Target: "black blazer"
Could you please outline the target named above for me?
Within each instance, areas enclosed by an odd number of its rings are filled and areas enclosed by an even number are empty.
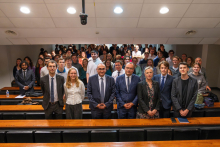
[[[145,80],[140,82],[139,81],[137,90],[138,98],[138,104],[139,102],[138,108],[138,112],[141,113],[146,113],[150,110],[149,105],[150,98],[149,100],[146,86],[146,82]],[[155,109],[158,110],[159,110],[160,106],[160,92],[159,83],[155,81],[152,81],[152,85],[154,89],[154,93],[153,108],[152,107],[151,111]]]
[[[36,67],[35,70],[35,76],[37,83],[38,86],[40,86],[40,72],[39,74],[40,67]]]
[[[41,85],[41,89],[43,93],[43,101],[42,106],[44,109],[45,111],[48,107],[50,99],[50,95],[49,80],[49,74],[47,74],[47,75],[41,78],[40,81]],[[63,98],[64,92],[64,77],[56,74],[56,79],[58,98],[59,105],[62,107],[64,106]]]
[[[25,79],[22,71],[22,69],[21,69],[17,71],[15,77],[15,81],[17,85],[18,85],[20,90],[20,94],[24,95],[26,91],[27,92],[34,92],[34,87],[33,89],[35,81],[35,76],[32,70],[27,69],[26,75]],[[28,90],[24,90],[24,88],[23,90],[24,86],[29,86],[29,89]]]
[[[171,96],[173,104],[173,108],[176,112],[177,111],[182,109],[182,86],[181,77],[177,77],[177,78],[173,80],[172,87]],[[188,110],[192,111],[194,109],[194,105],[197,97],[198,89],[198,85],[197,80],[191,77],[189,77],[189,80],[187,92],[186,107]]]

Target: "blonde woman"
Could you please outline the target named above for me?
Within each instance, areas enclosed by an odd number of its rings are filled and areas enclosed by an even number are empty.
[[[85,93],[85,87],[82,81],[78,79],[77,72],[75,68],[70,68],[68,72],[66,83],[64,83],[64,87],[66,102],[66,119],[82,119],[82,100],[84,99]]]

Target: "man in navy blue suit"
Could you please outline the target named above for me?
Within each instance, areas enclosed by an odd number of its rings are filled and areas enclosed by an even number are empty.
[[[89,81],[87,86],[87,90],[89,102],[89,106],[91,110],[92,118],[95,119],[99,119],[104,118],[102,119],[107,119],[111,118],[111,112],[113,108],[113,101],[115,97],[115,85],[114,78],[107,75],[105,75],[106,71],[106,68],[104,64],[103,63],[99,63],[96,70],[98,74],[89,77]]]
[[[121,75],[122,76],[117,77],[116,82],[116,94],[117,106],[118,118],[120,119],[124,119],[128,118],[131,119],[136,117],[137,106],[138,102],[137,93],[137,86],[140,81],[140,77],[137,76],[133,74],[134,70],[134,64],[131,62],[130,62],[126,64],[125,69],[125,74]]]
[[[153,80],[159,82],[160,86],[161,100],[162,104],[160,106],[160,110],[159,112],[160,118],[169,118],[170,116],[170,112],[172,101],[171,102],[171,97],[172,83],[175,78],[169,75],[168,76],[169,63],[167,61],[163,61],[159,63],[159,68],[161,72],[161,74],[155,75],[153,78]]]

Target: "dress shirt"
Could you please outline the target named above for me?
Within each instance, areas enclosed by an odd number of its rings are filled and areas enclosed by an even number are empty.
[[[54,102],[58,101],[58,97],[57,88],[56,75],[56,73],[53,78],[55,79],[53,79],[54,91]],[[51,79],[52,81],[51,77],[52,78],[49,74],[49,84],[50,92],[50,96],[51,96]],[[51,101],[51,97],[50,97],[50,101]]]
[[[128,77],[125,73],[125,79],[126,83],[127,91],[129,91],[128,87],[127,78]],[[131,87],[131,80],[132,76],[133,75],[129,76],[129,81]]]
[[[149,55],[148,59],[152,59],[152,60],[157,57],[154,55],[149,54]]]
[[[97,74],[97,70],[96,69],[98,64],[103,62],[98,58],[95,60],[89,59],[89,61],[87,67],[87,73],[89,74],[89,78],[90,77],[94,75]]]
[[[161,74],[160,85],[162,84],[163,77],[166,77],[164,79],[164,84],[165,84],[167,76],[167,74],[164,76]]]
[[[116,79],[118,76],[118,70],[114,71],[112,74],[112,76],[114,79],[116,83]],[[119,73],[119,76],[125,73],[125,70],[123,69],[121,69]]]
[[[64,83],[64,87],[66,99],[66,104],[70,105],[74,105],[82,103],[83,99],[84,101],[85,93],[85,87],[82,81],[80,79],[79,82],[79,87],[76,87],[76,84],[72,85],[72,83],[70,88],[68,88],[66,87],[66,83]]]
[[[169,56],[167,59],[166,57],[166,60],[169,64],[169,66],[173,66],[172,58],[171,60]]]
[[[105,75],[102,77],[100,77],[98,74],[99,83],[100,93],[101,91],[101,82],[102,80],[100,79],[103,78],[104,88],[104,94],[105,96],[105,91],[106,83],[106,79]]]

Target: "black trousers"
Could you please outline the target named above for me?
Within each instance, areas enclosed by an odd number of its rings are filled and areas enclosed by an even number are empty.
[[[66,109],[65,107],[66,113],[66,119],[82,119],[82,103],[74,105],[70,105],[66,104]]]
[[[63,109],[63,107],[59,105],[59,104],[57,101],[56,103],[52,105],[52,104],[49,103],[49,105],[47,109],[43,111],[45,111],[45,119],[53,119],[52,114],[54,113],[55,114],[55,118],[58,119],[62,119]]]
[[[159,117],[162,118],[170,118],[170,109],[165,109],[162,104],[160,104]]]
[[[179,117],[183,117],[181,116],[179,111],[174,111],[174,116],[175,118]],[[185,118],[188,118],[192,116],[192,111],[189,111],[187,115],[186,114]]]
[[[93,110],[91,110],[92,119],[111,119],[111,109],[105,109],[107,108],[103,109],[100,109],[96,108]]]

